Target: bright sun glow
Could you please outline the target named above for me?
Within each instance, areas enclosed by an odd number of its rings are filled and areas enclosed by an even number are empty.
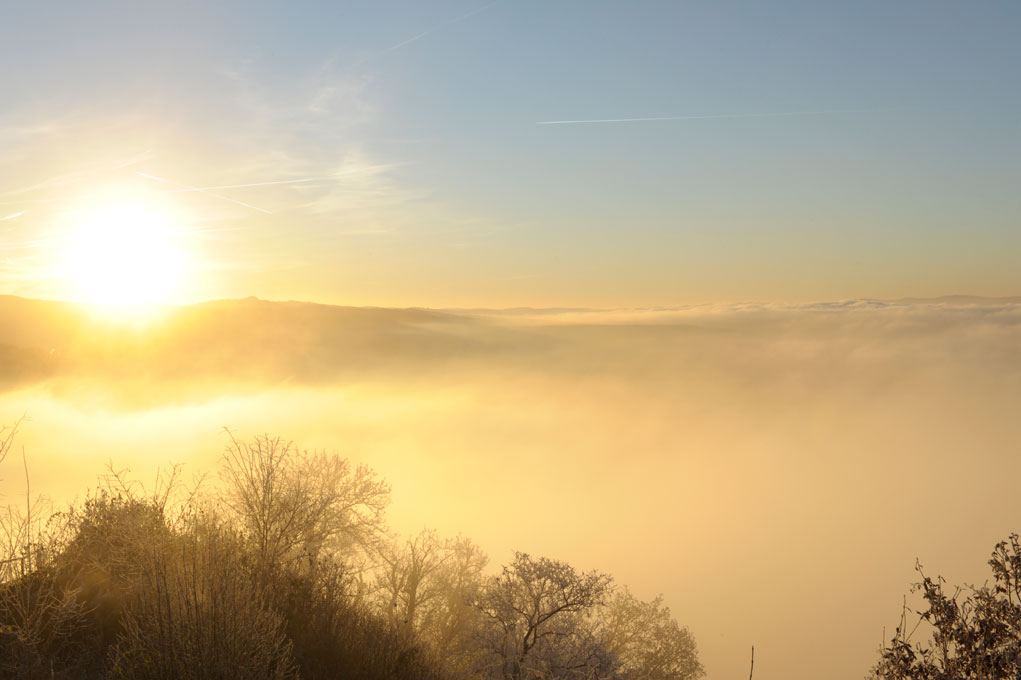
[[[175,237],[174,225],[166,213],[143,205],[126,203],[85,211],[74,219],[76,223],[66,254],[66,272],[73,288],[72,295],[78,300],[122,310],[135,310],[170,301],[182,283],[186,263]]]

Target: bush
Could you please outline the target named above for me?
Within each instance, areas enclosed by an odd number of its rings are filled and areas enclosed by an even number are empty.
[[[261,456],[263,479],[274,483],[268,487],[247,487],[270,519],[260,524],[238,507],[238,487],[207,503],[169,503],[177,484],[174,473],[149,496],[117,474],[108,477],[103,488],[67,511],[52,516],[49,531],[42,531],[30,504],[27,516],[10,508],[0,524],[0,678],[24,678],[235,679],[348,678],[405,680],[440,678],[426,653],[384,622],[358,595],[361,583],[349,576],[348,555],[330,550],[329,542],[368,541],[382,529],[381,514],[388,498],[386,485],[366,468],[352,468],[340,458],[298,453],[292,446],[262,437],[250,445],[232,444],[241,454]],[[0,459],[9,443],[0,429]],[[317,464],[325,463],[324,474],[315,478]],[[214,508],[227,506],[229,511],[221,515]]]
[[[171,537],[164,544],[152,543],[142,564],[142,578],[126,604],[121,635],[111,651],[111,667],[115,676],[142,680],[176,678],[185,680],[202,678],[283,680],[296,677],[296,668],[281,617],[270,609],[252,574],[240,540],[230,529],[211,520],[199,523],[180,535]]]
[[[401,630],[391,627],[377,614],[371,611],[354,596],[355,586],[352,578],[348,578],[342,565],[323,559],[304,573],[283,574],[276,579],[278,586],[274,600],[278,609],[284,616],[302,678],[313,680],[321,678],[357,678],[365,680],[427,680],[440,677],[425,651]]]
[[[917,613],[921,617],[910,630],[905,616],[891,643],[881,649],[881,659],[870,675],[878,680],[931,680],[977,678],[988,680],[1012,680],[1021,677],[1021,538],[1013,533],[1008,539],[997,544],[988,563],[992,570],[994,581],[992,586],[956,588],[949,594],[942,578],[929,578],[917,567],[922,580],[913,586],[913,590],[922,593],[927,608]],[[912,642],[913,633],[923,624],[929,629],[930,639],[916,643]]]
[[[701,672],[690,633],[676,625],[659,599],[644,604],[629,596],[604,609],[611,592],[608,574],[580,573],[566,563],[521,554],[498,576],[482,579],[486,556],[467,539],[443,542],[427,531],[404,546],[382,549],[389,487],[370,470],[331,455],[302,452],[283,440],[261,437],[248,444],[232,439],[224,461],[224,489],[220,495],[171,501],[179,487],[175,469],[151,495],[113,472],[99,491],[42,525],[34,505],[0,514],[0,678],[124,678],[132,680],[325,680],[332,677],[365,680],[422,680],[500,678],[696,678]],[[11,442],[0,428],[0,461]],[[1005,577],[1017,586],[1017,560]]]
[[[71,591],[61,588],[52,565],[41,565],[25,576],[0,584],[0,678],[79,678],[98,677],[102,671],[102,664],[98,660],[90,641],[84,607]]]

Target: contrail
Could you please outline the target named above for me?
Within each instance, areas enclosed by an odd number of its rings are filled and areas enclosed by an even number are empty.
[[[151,153],[151,148],[141,153],[122,158],[109,164],[101,163],[88,165],[83,169],[65,173],[55,176],[29,186],[0,192],[0,196],[7,196],[34,192],[39,190],[78,184],[85,182],[91,174],[97,170],[102,171],[109,171],[122,169],[143,162]],[[18,203],[45,202],[53,202],[49,199],[37,200],[27,200],[13,201]]]
[[[26,211],[23,210],[16,212],[0,218],[0,222],[12,220],[20,217],[24,215]]]
[[[380,51],[373,56],[378,57],[400,49],[417,41],[429,35],[434,32],[451,25],[458,23],[486,10],[504,0],[493,0],[493,1],[475,9],[442,22],[422,32]]]
[[[211,196],[237,204],[267,214],[272,214],[272,212],[263,208],[216,193],[206,188],[194,187],[169,180],[164,178],[149,174],[140,172],[136,172],[137,175],[145,178],[179,187],[185,191],[192,191],[205,193]]]
[[[301,179],[270,181],[241,184],[209,186],[207,187],[187,187],[176,190],[172,190],[166,193],[183,193],[193,191],[203,191],[233,189],[278,185],[305,183],[321,181],[332,181],[337,178],[331,177],[311,177]],[[159,179],[143,173],[136,173],[141,176],[153,179]]]
[[[676,121],[726,119],[759,118],[786,117],[817,116],[835,114],[860,113],[875,113],[875,109],[832,109],[830,110],[798,111],[763,113],[744,113],[649,117],[616,118],[610,119],[585,119],[538,121],[536,125],[596,124],[661,121]]]

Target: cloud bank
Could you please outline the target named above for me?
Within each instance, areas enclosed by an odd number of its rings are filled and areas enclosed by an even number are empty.
[[[28,410],[24,436],[37,488],[77,494],[109,458],[143,472],[171,458],[208,470],[223,444],[220,428],[280,434],[308,447],[333,449],[374,466],[394,485],[393,524],[409,532],[425,525],[478,538],[499,564],[513,548],[561,557],[583,568],[606,568],[646,597],[664,591],[674,612],[695,634],[711,678],[745,672],[748,646],[755,643],[764,675],[860,678],[873,659],[884,628],[894,628],[916,559],[954,581],[981,580],[990,546],[1017,527],[1020,423],[1015,413],[1021,394],[1021,300],[850,301],[809,305],[720,305],[640,310],[445,310],[348,308],[251,300],[224,301],[180,308],[142,328],[116,327],[68,305],[2,297],[0,340],[1,403],[8,422]],[[6,470],[2,492],[16,495],[18,474]]]

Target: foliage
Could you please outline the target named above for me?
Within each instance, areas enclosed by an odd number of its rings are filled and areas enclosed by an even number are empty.
[[[222,487],[211,492],[184,488],[176,467],[158,477],[152,493],[111,468],[98,489],[62,512],[52,513],[36,500],[0,513],[0,678],[70,678],[315,680],[340,677],[367,680],[536,680],[540,678],[689,680],[655,655],[691,653],[689,669],[700,670],[689,633],[677,626],[660,600],[646,604],[612,591],[610,576],[595,571],[582,574],[564,562],[520,553],[497,576],[485,577],[486,554],[467,538],[443,539],[430,530],[404,540],[389,538],[383,520],[390,488],[370,470],[329,454],[301,452],[293,444],[265,436],[244,443],[233,437],[223,460]],[[0,430],[0,462],[12,445],[14,429]],[[627,633],[648,638],[638,645]]]
[[[948,593],[944,579],[927,577],[917,566],[921,580],[912,588],[923,595],[926,606],[915,626],[910,631],[905,616],[892,641],[881,650],[881,658],[871,675],[878,680],[947,680],[964,679],[1003,680],[1021,678],[1021,538],[1013,533],[1008,539],[997,544],[989,561],[994,580],[992,586],[957,588]],[[912,643],[912,636],[922,624],[932,632],[929,640]]]
[[[354,578],[346,573],[344,566],[333,561],[323,561],[310,570],[308,575],[289,574],[274,580],[275,605],[287,622],[287,634],[294,644],[294,651],[304,679],[348,677],[366,680],[429,680],[442,677],[442,673],[424,649],[402,631],[393,629],[384,618],[371,610],[360,600]]]
[[[271,452],[274,457],[250,460],[255,464],[267,463],[279,469],[260,468],[271,485],[254,496],[264,514],[247,516],[234,510],[237,495],[201,497],[195,492],[183,493],[175,470],[159,479],[152,494],[117,471],[105,476],[99,489],[64,512],[53,514],[44,532],[30,503],[26,513],[10,509],[0,520],[0,569],[0,677],[25,678],[260,678],[267,679],[349,677],[402,680],[439,678],[427,654],[392,630],[359,599],[360,581],[347,575],[344,566],[357,541],[366,540],[379,530],[388,488],[366,468],[353,469],[337,457],[297,454],[294,448],[263,438],[241,447],[243,452]],[[325,462],[323,479],[310,479],[315,465]]]
[[[67,677],[85,678],[95,675],[101,670],[102,664],[95,647],[91,645],[85,608],[73,591],[60,585],[61,574],[52,561],[36,561],[31,571],[0,584],[0,677],[18,678]]]
[[[154,540],[146,541],[140,580],[126,602],[120,637],[110,653],[112,671],[115,676],[143,680],[166,678],[195,679],[199,678],[284,680],[296,677],[295,662],[279,614],[269,608],[240,546],[240,539],[230,528],[211,520],[201,521],[161,543]]]

